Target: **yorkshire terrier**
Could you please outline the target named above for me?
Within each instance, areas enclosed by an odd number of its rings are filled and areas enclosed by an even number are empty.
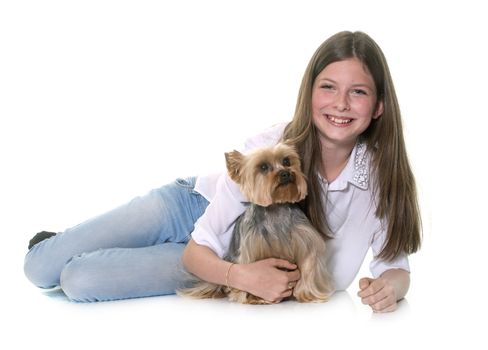
[[[326,266],[327,259],[326,244],[319,232],[314,228],[297,204],[307,196],[307,187],[306,176],[302,173],[299,156],[293,147],[283,143],[274,146],[258,149],[247,155],[234,151],[225,154],[227,168],[230,178],[237,183],[250,204],[242,215],[238,218],[234,228],[228,253],[223,260],[239,264],[246,264],[271,257],[285,259],[298,266],[301,277],[293,289],[293,297],[300,302],[326,302],[333,291],[331,279]],[[179,294],[199,298],[216,298],[228,296],[231,301],[250,304],[267,304],[268,302],[247,292],[225,286],[217,285],[199,280],[193,287],[179,290]]]

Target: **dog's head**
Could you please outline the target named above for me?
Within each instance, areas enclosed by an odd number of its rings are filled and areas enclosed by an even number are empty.
[[[237,151],[230,152],[225,154],[227,167],[229,175],[235,182],[239,184],[242,192],[252,203],[262,206],[268,206],[272,204],[283,203],[292,203],[301,201],[307,196],[307,187],[306,178],[301,169],[300,160],[296,151],[293,147],[283,143],[280,143],[274,146],[258,149],[249,154],[245,155]]]

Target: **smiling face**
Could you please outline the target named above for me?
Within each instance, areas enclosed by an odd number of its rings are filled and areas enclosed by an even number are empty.
[[[313,122],[318,131],[322,145],[326,147],[331,144],[354,146],[358,136],[366,130],[373,119],[377,119],[383,112],[383,101],[377,102],[377,97],[375,84],[371,75],[357,58],[353,58],[332,63],[325,67],[315,79],[312,90],[312,114]]]

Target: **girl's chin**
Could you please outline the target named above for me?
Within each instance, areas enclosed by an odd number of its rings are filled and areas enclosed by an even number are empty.
[[[328,145],[334,145],[344,147],[349,147],[354,146],[357,140],[358,136],[352,135],[337,135],[332,133],[325,135],[321,134],[320,138],[323,145],[327,146]]]
[[[353,144],[354,145],[359,135],[355,132],[346,128],[337,128],[328,126],[325,128],[318,128],[318,130],[321,140],[327,143],[331,143],[339,145],[349,145]]]

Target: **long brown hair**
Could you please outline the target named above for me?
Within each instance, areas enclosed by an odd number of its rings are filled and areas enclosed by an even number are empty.
[[[391,261],[402,253],[410,254],[417,251],[421,244],[421,221],[417,198],[415,180],[409,164],[404,141],[400,111],[394,87],[386,60],[379,46],[366,33],[345,31],[336,34],[324,42],[313,55],[304,74],[299,92],[294,118],[286,127],[283,138],[287,142],[295,145],[301,157],[303,170],[308,177],[309,195],[301,204],[303,209],[313,224],[325,238],[331,238],[324,214],[324,204],[322,200],[322,189],[318,175],[321,163],[321,147],[312,118],[311,106],[312,90],[315,79],[324,68],[331,63],[352,58],[359,59],[372,76],[375,83],[377,102],[383,101],[384,111],[381,117],[373,120],[367,129],[361,136],[372,156],[370,171],[373,178],[373,196],[376,200],[376,216],[387,224],[386,242],[378,257]]]

